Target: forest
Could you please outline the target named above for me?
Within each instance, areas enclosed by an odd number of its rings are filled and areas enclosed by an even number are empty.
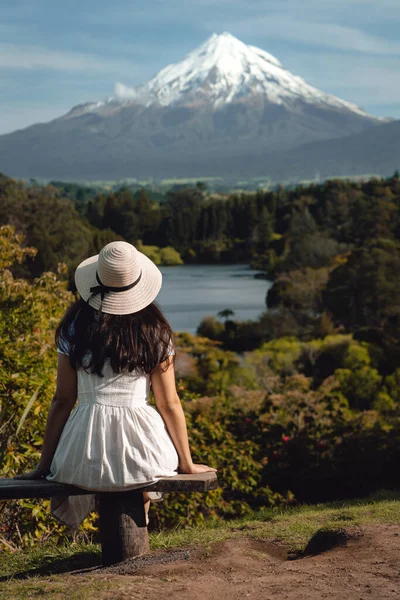
[[[70,284],[73,266],[112,239],[125,239],[160,257],[162,249],[171,262],[248,262],[274,283],[266,299],[266,310],[258,322],[236,322],[227,305],[220,318],[208,317],[200,325],[197,336],[176,334],[178,390],[186,411],[195,459],[218,467],[222,487],[206,496],[194,494],[190,499],[172,495],[153,510],[153,527],[165,527],[244,514],[254,508],[359,496],[383,488],[398,488],[397,467],[400,455],[400,178],[397,172],[390,178],[356,183],[336,180],[310,186],[213,197],[202,185],[170,192],[161,204],[142,191],[136,193],[123,189],[107,194],[72,195],[61,186],[31,186],[0,176],[0,477],[9,477],[32,466],[38,461],[47,409],[54,389],[56,358],[53,336],[56,325],[75,294]],[[31,544],[55,536],[62,540],[68,533],[49,517],[47,503],[28,501],[11,502],[1,508],[0,545],[8,549]],[[85,522],[80,535],[96,537],[96,515]]]

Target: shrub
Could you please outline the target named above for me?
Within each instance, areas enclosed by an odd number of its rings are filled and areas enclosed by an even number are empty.
[[[211,340],[218,340],[223,333],[225,328],[223,324],[219,320],[212,316],[208,316],[203,318],[198,327],[197,332],[200,336],[209,338]]]
[[[182,265],[183,261],[179,253],[172,247],[168,246],[169,247],[161,248],[160,253],[160,258],[161,264],[166,265]]]
[[[144,245],[139,241],[136,245],[138,249],[157,265],[182,265],[183,262],[179,253],[175,249],[171,247],[159,248],[158,246],[150,245]]]
[[[54,389],[56,377],[56,353],[53,341],[54,331],[61,316],[72,299],[72,294],[67,292],[65,282],[61,282],[55,273],[46,273],[32,282],[14,278],[10,270],[13,265],[34,254],[34,249],[22,247],[23,237],[16,234],[11,226],[0,227],[0,385],[1,390],[0,433],[0,477],[11,477],[18,472],[32,468],[39,458],[47,412]],[[3,533],[9,538],[9,542],[30,543],[35,539],[42,539],[55,529],[54,522],[50,521],[45,508],[34,502],[22,501],[6,503],[3,509]],[[61,532],[63,528],[56,526],[56,530]]]

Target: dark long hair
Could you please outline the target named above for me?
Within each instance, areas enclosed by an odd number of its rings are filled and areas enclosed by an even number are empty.
[[[126,315],[112,315],[97,311],[81,299],[71,305],[65,314],[56,331],[56,345],[64,352],[69,355],[71,365],[76,369],[81,368],[101,376],[105,360],[109,359],[113,372],[118,373],[129,371],[138,370],[145,374],[151,374],[159,364],[171,358],[173,333],[168,322],[157,305],[153,303],[140,311]]]

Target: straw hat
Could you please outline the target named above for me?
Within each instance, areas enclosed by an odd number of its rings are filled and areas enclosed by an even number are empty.
[[[75,281],[77,289],[82,298],[92,307],[105,313],[123,315],[139,311],[153,302],[160,290],[162,282],[162,274],[153,262],[129,243],[118,241],[107,244],[98,255],[88,258],[77,267],[75,274]]]

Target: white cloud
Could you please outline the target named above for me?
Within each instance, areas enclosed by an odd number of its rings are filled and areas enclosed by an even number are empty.
[[[65,52],[32,45],[21,45],[0,43],[0,68],[7,69],[45,69],[61,71],[80,71],[91,70],[111,72],[125,70],[134,71],[134,64],[125,60],[111,60],[102,58],[95,55],[77,52]]]
[[[115,84],[114,92],[114,96],[120,100],[133,100],[137,95],[136,91],[132,88],[123,84],[119,82]]]

